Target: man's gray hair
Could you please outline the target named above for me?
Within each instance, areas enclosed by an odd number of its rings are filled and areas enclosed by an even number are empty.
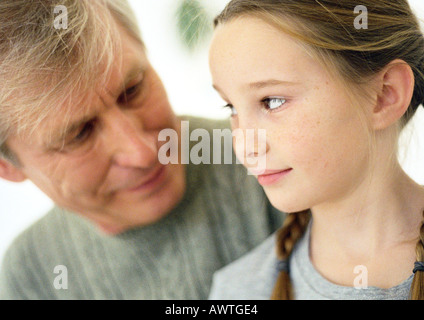
[[[66,121],[69,116],[69,106],[79,104],[84,94],[94,87],[106,82],[116,55],[121,45],[117,23],[126,29],[131,36],[142,43],[135,15],[126,0],[1,0],[0,6],[0,156],[10,160],[15,160],[12,151],[6,146],[6,141],[11,134],[32,135],[52,111]],[[66,9],[66,24],[57,24],[59,9]]]

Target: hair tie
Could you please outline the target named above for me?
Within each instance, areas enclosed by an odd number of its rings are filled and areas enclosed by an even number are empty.
[[[285,260],[279,260],[277,263],[277,270],[280,272],[284,272],[289,273],[289,260],[287,259]]]
[[[413,274],[414,273],[416,273],[418,271],[424,271],[424,262],[420,261],[416,261],[414,264]]]

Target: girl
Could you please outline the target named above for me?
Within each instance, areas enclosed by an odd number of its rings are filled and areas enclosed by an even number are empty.
[[[423,213],[424,209],[424,188],[414,182],[402,169],[396,157],[398,135],[424,99],[424,40],[417,21],[406,0],[363,0],[361,13],[356,10],[357,0],[232,0],[215,21],[216,29],[210,51],[210,65],[214,86],[232,110],[233,129],[266,129],[267,146],[262,150],[256,149],[241,157],[266,157],[266,170],[256,176],[275,208],[288,213],[283,226],[276,235],[245,257],[216,274],[211,295],[212,299],[376,299],[423,299],[424,241]]]

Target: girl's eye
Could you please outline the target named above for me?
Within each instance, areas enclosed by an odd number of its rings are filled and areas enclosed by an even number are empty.
[[[229,109],[230,109],[231,113],[231,115],[232,117],[237,115],[237,111],[236,110],[231,104],[228,104],[224,106],[224,108]]]
[[[263,100],[262,101],[262,102],[265,106],[266,109],[272,111],[277,109],[281,107],[286,103],[286,99],[282,98],[274,97],[270,97],[272,98],[267,98]]]

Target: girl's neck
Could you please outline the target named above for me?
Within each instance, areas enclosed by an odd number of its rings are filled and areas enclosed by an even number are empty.
[[[376,175],[372,181],[366,181],[354,191],[343,199],[329,203],[321,204],[312,209],[313,223],[312,232],[316,238],[322,234],[326,239],[348,246],[352,243],[357,249],[359,242],[366,242],[369,251],[371,245],[377,247],[387,240],[393,241],[393,239],[404,240],[411,240],[417,237],[419,224],[423,217],[422,212],[424,208],[424,189],[407,176],[399,166],[389,174],[379,179]],[[411,234],[411,230],[417,230]]]
[[[391,272],[400,273],[398,279],[394,275],[387,284],[384,278],[374,278],[376,285],[389,287],[407,274],[405,269],[414,261],[415,252],[414,247],[419,234],[419,228],[423,219],[424,199],[424,189],[409,178],[399,166],[393,170],[390,175],[380,176],[374,175],[373,180],[365,182],[351,194],[337,202],[322,204],[311,209],[313,220],[312,224],[310,253],[312,261],[319,271],[324,275],[328,275],[331,280],[331,276],[337,274],[339,278],[332,279],[337,283],[348,285],[353,280],[349,276],[355,265],[367,265],[373,271],[380,270],[381,266],[393,259],[405,261],[405,268],[399,265],[399,270],[387,270],[388,274]],[[346,272],[336,272],[343,267]],[[383,272],[376,272],[382,276]]]

